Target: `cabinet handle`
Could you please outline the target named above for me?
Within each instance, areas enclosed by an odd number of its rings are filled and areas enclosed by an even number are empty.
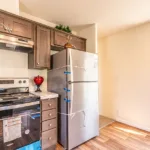
[[[53,104],[49,104],[49,108],[51,105]]]
[[[10,28],[8,28],[8,32],[12,33],[12,29]]]
[[[5,24],[1,23],[0,24],[4,29],[5,30],[9,32],[10,32],[9,26],[8,28]]]
[[[49,124],[49,126],[52,126],[52,124]]]
[[[53,138],[50,137],[47,139],[51,140]]]
[[[51,113],[48,115],[51,116]]]
[[[39,65],[39,62],[36,64]]]

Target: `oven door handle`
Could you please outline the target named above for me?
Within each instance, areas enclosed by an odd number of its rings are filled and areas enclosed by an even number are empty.
[[[40,102],[38,101],[34,102],[33,102],[21,104],[8,106],[0,107],[0,111],[7,110],[15,109],[20,108],[29,107],[27,106],[32,106],[40,104]]]
[[[40,113],[35,113],[37,114],[30,114],[29,116],[33,119],[39,118],[40,117]]]

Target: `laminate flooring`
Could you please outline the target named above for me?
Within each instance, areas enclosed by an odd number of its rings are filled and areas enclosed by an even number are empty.
[[[75,150],[150,150],[150,132],[145,131],[126,125],[118,122],[114,122],[112,123],[101,129],[100,128],[99,135],[99,136],[94,138],[79,146],[74,149]],[[56,150],[64,150],[58,143]]]

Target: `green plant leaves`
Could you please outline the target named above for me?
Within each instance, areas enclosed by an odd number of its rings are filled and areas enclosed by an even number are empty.
[[[69,26],[64,26],[61,24],[59,25],[58,25],[55,27],[56,29],[64,31],[68,33],[71,33],[71,30]]]

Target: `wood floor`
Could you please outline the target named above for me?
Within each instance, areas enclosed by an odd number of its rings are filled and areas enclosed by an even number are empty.
[[[99,118],[99,123],[100,121],[99,126],[100,129],[105,127],[110,124],[114,122],[114,120],[110,118],[100,115]]]
[[[150,132],[147,132],[130,126],[117,122],[113,122],[113,123],[105,127],[100,130],[100,136],[97,137],[87,142],[76,148],[74,149],[77,150],[150,150]],[[57,145],[57,149],[55,150],[65,150],[59,145]]]

